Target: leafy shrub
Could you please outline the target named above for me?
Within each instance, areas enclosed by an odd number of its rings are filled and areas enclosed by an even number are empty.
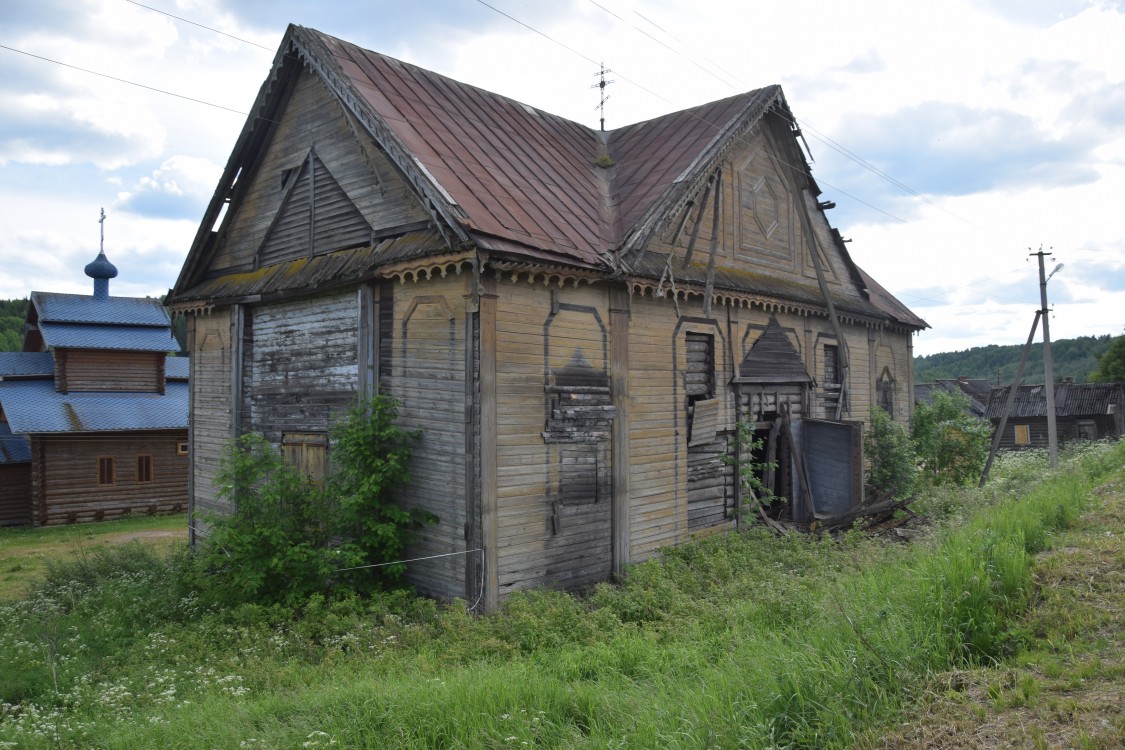
[[[988,454],[993,428],[988,421],[972,416],[968,411],[968,401],[962,394],[935,393],[931,404],[917,403],[911,422],[911,430],[914,447],[920,461],[920,478],[931,485],[949,484],[964,485],[979,478]]]
[[[870,430],[865,434],[865,451],[870,463],[866,479],[866,483],[871,492],[879,499],[886,497],[902,498],[910,494],[917,480],[918,470],[918,459],[907,428],[894,420],[885,410],[877,406],[872,409]]]
[[[418,435],[395,425],[397,402],[383,395],[352,408],[345,420],[333,428],[332,456],[335,470],[321,486],[306,480],[263,436],[250,432],[232,443],[221,460],[218,475],[219,494],[233,506],[233,512],[209,517],[210,531],[199,553],[199,568],[206,580],[201,583],[204,599],[229,604],[245,602],[299,604],[315,594],[336,598],[375,590],[402,574],[404,566],[371,567],[398,558],[417,523],[434,517],[397,507],[392,493],[409,479],[406,463]]]

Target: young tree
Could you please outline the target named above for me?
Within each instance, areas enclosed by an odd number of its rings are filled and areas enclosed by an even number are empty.
[[[965,484],[979,477],[988,453],[993,428],[988,421],[974,416],[970,413],[968,400],[963,394],[934,393],[931,404],[920,403],[916,405],[911,424],[911,436],[920,462],[921,478],[932,485],[949,484]]]
[[[898,423],[882,408],[874,406],[871,415],[871,427],[864,436],[865,450],[869,463],[866,479],[867,486],[877,501],[890,497],[904,498],[911,493],[917,480],[918,470],[918,459],[906,425]]]

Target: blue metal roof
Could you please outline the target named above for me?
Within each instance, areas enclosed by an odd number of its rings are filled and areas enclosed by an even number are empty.
[[[83,349],[149,351],[176,351],[180,347],[172,335],[171,326],[158,327],[106,324],[47,323],[41,321],[39,326],[41,334],[46,345],[51,348],[78,348]]]
[[[13,434],[8,424],[0,421],[0,464],[30,463],[31,457],[30,446],[25,438]]]
[[[31,292],[31,304],[35,307],[40,322],[69,323],[81,323],[165,327],[170,327],[169,315],[159,300],[150,298],[111,297],[101,300],[85,295],[42,292]]]
[[[54,360],[52,352],[0,352],[0,378],[13,377],[48,377],[54,374]]]
[[[180,381],[168,382],[165,395],[150,393],[78,393],[62,394],[55,391],[53,382],[48,380],[0,381],[0,400],[12,431],[21,434],[178,429],[186,429],[188,421],[188,383]]]
[[[169,380],[187,380],[189,377],[190,358],[186,356],[168,356],[165,361],[165,377]]]

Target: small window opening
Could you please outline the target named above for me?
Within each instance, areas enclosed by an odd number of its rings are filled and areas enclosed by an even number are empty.
[[[715,395],[715,373],[714,338],[712,334],[692,333],[686,333],[687,365],[684,378],[688,412],[687,437],[689,444],[692,442],[698,404],[713,399]]]
[[[153,481],[153,464],[151,455],[137,455],[137,462],[136,481],[142,483]]]
[[[98,458],[98,485],[111,485],[115,483],[115,459],[112,457],[104,456]]]
[[[824,381],[825,385],[840,385],[838,347],[835,345],[825,344],[823,349],[824,353]]]
[[[176,454],[180,456],[184,456],[188,455],[188,441],[177,441],[176,446]]]

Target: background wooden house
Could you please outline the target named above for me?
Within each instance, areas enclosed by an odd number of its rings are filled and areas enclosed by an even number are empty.
[[[914,386],[914,403],[932,403],[933,394],[940,393],[963,396],[967,402],[967,412],[975,417],[984,418],[992,392],[993,386],[988,380],[963,377],[953,379],[937,379],[931,383],[919,383]]]
[[[425,593],[491,602],[527,585],[581,586],[698,533],[735,527],[742,498],[723,456],[734,453],[732,433],[738,417],[752,421],[780,466],[767,477],[803,515],[851,506],[862,497],[862,424],[876,401],[904,421],[912,410],[912,333],[926,325],[855,265],[826,219],[782,91],[775,85],[604,133],[299,26],[288,30],[168,301],[187,317],[192,366],[191,512],[222,508],[212,482],[223,446],[245,430],[259,431],[294,459],[320,465],[331,460],[330,426],[357,397],[378,390],[400,398],[402,422],[423,432],[403,504],[427,508],[439,517],[410,552],[409,578]]]
[[[1055,384],[1054,401],[1055,405],[1057,438],[1060,443],[1078,439],[1092,440],[1106,438],[1119,438],[1125,435],[1125,385],[1118,383],[1074,383],[1069,380]],[[1047,449],[1049,442],[1045,385],[1021,385],[1016,393],[999,446],[999,450]],[[986,413],[995,430],[998,426],[1011,390],[1010,386],[993,389]]]
[[[108,519],[136,512],[151,513],[183,510],[187,504],[187,453],[188,359],[167,357],[168,352],[177,349],[168,314],[158,299],[110,297],[108,283],[118,272],[101,253],[85,270],[94,280],[94,295],[31,292],[22,352],[0,353],[0,524],[60,524]]]

